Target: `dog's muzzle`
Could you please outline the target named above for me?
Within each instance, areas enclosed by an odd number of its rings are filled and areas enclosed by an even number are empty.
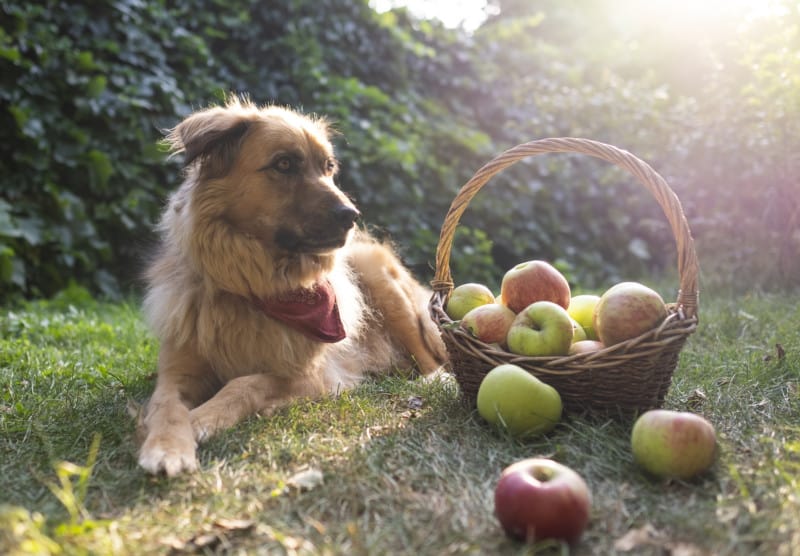
[[[339,204],[326,214],[324,218],[314,220],[311,216],[301,231],[297,231],[287,228],[282,228],[278,230],[275,237],[278,245],[287,251],[301,253],[319,253],[336,249],[342,247],[346,243],[348,235],[361,213],[351,205]]]
[[[356,220],[360,216],[360,212],[356,209],[354,207],[342,204],[337,207],[333,210],[333,220],[346,232],[353,226]]]

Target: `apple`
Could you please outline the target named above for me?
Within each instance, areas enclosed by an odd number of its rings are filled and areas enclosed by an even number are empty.
[[[689,479],[709,469],[714,461],[716,453],[716,439],[714,427],[709,421],[697,414],[663,409],[654,409],[646,412],[637,418],[632,430],[631,441],[634,460],[647,471],[655,476]]]
[[[581,341],[587,340],[587,335],[583,327],[574,319],[570,317],[572,323],[573,329],[573,337],[572,341],[573,343]]]
[[[521,263],[506,272],[501,283],[500,301],[516,313],[518,313],[532,303],[539,301],[549,301],[557,304],[566,309],[570,301],[570,287],[565,277],[554,267],[545,261],[534,260]]]
[[[568,351],[568,355],[574,355],[582,353],[588,353],[601,350],[606,346],[602,342],[594,340],[580,340],[582,341],[573,342]]]
[[[531,304],[518,314],[511,325],[506,340],[509,349],[512,353],[529,356],[550,356],[567,354],[573,338],[574,332],[572,321],[565,309],[555,303],[548,301],[539,301]]]
[[[611,287],[602,295],[597,303],[594,314],[594,326],[599,340],[607,346],[613,345],[638,336],[658,326],[667,317],[667,310],[663,300],[659,294],[645,285],[635,282],[622,282]]]
[[[600,299],[600,296],[591,294],[581,294],[571,298],[567,310],[570,316],[584,328],[586,339],[593,340],[597,340],[598,338],[595,331],[593,319],[596,306]]]
[[[477,395],[477,407],[479,415],[489,423],[505,429],[511,436],[520,437],[543,434],[553,429],[560,420],[562,411],[562,400],[556,389],[540,380],[517,365],[509,364],[501,364],[488,372],[482,380]]]
[[[511,464],[503,470],[495,488],[495,514],[506,533],[516,539],[531,542],[547,539],[559,539],[575,545],[589,522],[592,500],[588,485],[577,472],[562,464],[546,458],[529,458]]]
[[[510,327],[516,317],[515,313],[505,306],[497,303],[489,303],[474,308],[465,314],[461,320],[460,326],[469,331],[477,338],[482,341],[491,344],[496,343],[501,345],[505,344],[507,334]]]
[[[445,307],[445,311],[451,319],[456,320],[462,319],[464,315],[472,309],[482,305],[495,302],[495,296],[488,287],[478,283],[466,283],[458,286],[452,291]]]

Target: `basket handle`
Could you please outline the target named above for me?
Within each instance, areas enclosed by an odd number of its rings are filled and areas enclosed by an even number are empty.
[[[436,272],[431,284],[435,292],[444,294],[446,300],[454,286],[449,265],[451,249],[456,228],[463,213],[471,200],[484,185],[497,173],[526,157],[548,153],[580,153],[605,160],[629,172],[650,191],[663,210],[676,240],[680,286],[675,308],[689,318],[696,316],[698,308],[698,262],[691,233],[679,199],[661,176],[650,166],[629,152],[607,144],[588,139],[567,137],[540,139],[515,146],[498,155],[478,170],[475,174],[460,190],[452,202],[442,226],[436,253]]]

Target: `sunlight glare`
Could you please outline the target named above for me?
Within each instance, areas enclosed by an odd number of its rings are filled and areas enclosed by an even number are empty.
[[[610,2],[608,6],[616,11],[626,11],[631,19],[648,19],[662,21],[669,26],[706,26],[711,33],[716,22],[728,19],[732,16],[743,16],[746,22],[786,15],[787,9],[785,2],[778,0],[622,0],[616,3]],[[435,18],[440,20],[447,27],[453,28],[460,27],[470,31],[477,29],[489,16],[497,13],[496,6],[489,4],[487,0],[369,0],[370,6],[379,13],[398,7],[406,7],[418,17],[425,19]]]
[[[451,28],[462,27],[469,31],[473,31],[485,21],[490,12],[494,13],[491,6],[488,6],[487,0],[369,0],[370,6],[379,13],[398,7],[406,7],[415,15],[423,19],[438,19],[447,27]]]
[[[683,23],[693,26],[701,25],[708,26],[710,31],[716,22],[720,22],[734,17],[748,21],[782,16],[787,14],[786,3],[778,0],[650,0],[644,3],[640,0],[627,0],[626,9],[640,17],[658,18],[671,23]]]

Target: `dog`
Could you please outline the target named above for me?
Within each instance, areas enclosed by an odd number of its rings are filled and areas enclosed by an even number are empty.
[[[236,96],[219,105],[193,113],[167,133],[166,140],[174,154],[184,154],[184,181],[169,199],[159,223],[160,245],[144,274],[147,285],[142,310],[160,345],[155,389],[140,415],[138,463],[146,472],[171,476],[196,470],[198,443],[254,414],[267,415],[297,399],[319,397],[353,387],[369,375],[415,366],[422,376],[434,376],[446,363],[446,349],[426,307],[431,294],[402,264],[391,245],[377,240],[356,225],[361,213],[335,183],[338,166],[331,140],[332,130],[326,119],[278,106],[260,106]]]

